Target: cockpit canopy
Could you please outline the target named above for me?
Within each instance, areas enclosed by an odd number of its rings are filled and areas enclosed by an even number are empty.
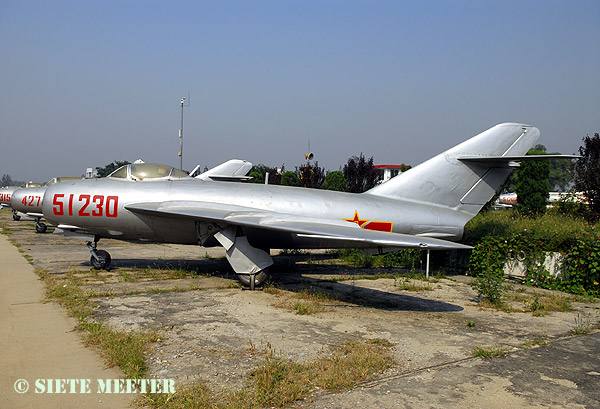
[[[157,180],[162,180],[188,177],[187,173],[179,169],[167,165],[151,163],[132,163],[134,164],[124,165],[113,172],[107,177],[111,178],[126,179],[135,181],[150,180],[148,179]]]
[[[55,177],[46,183],[45,186],[50,186],[56,183],[58,183],[75,180],[80,180],[83,178],[81,177]]]

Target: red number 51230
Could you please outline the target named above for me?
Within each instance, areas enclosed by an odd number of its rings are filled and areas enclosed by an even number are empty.
[[[116,218],[118,215],[118,196],[91,195],[83,194],[78,195],[72,194],[65,196],[65,194],[55,194],[53,198],[53,214],[57,216],[62,216],[66,214],[73,217],[75,211],[77,216],[87,216]]]

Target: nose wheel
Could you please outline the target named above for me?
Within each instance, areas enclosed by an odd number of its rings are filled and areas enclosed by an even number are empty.
[[[91,254],[90,260],[90,264],[92,265],[94,269],[99,270],[101,269],[108,270],[111,263],[111,258],[110,254],[106,251],[102,250],[97,250],[97,242],[92,243],[88,241],[87,246]]]
[[[41,222],[39,218],[37,218],[36,221],[36,228],[35,226],[36,233],[45,233],[47,230],[47,226],[43,223]]]

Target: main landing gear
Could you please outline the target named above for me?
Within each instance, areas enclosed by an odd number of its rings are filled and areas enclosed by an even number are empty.
[[[111,262],[111,258],[110,254],[106,251],[102,250],[97,250],[97,240],[93,242],[87,242],[87,246],[91,254],[90,262],[94,269],[100,270],[101,269],[108,270]]]
[[[15,210],[13,210],[12,215],[14,221],[19,221],[21,218],[21,216],[17,214],[17,211]]]
[[[253,291],[256,286],[262,284],[268,276],[268,267],[272,265],[273,261],[268,252],[251,246],[248,241],[247,237],[242,235],[235,226],[229,226],[214,234],[215,239],[226,249],[226,256],[228,261],[238,276],[239,281]]]

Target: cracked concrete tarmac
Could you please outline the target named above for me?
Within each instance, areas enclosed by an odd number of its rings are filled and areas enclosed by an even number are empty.
[[[294,256],[276,256],[272,274],[273,285],[288,294],[303,290],[328,292],[331,296],[322,306],[323,311],[310,315],[298,315],[292,310],[279,307],[282,296],[270,291],[244,291],[238,287],[221,250],[164,244],[134,244],[102,239],[99,247],[112,253],[114,267],[107,273],[91,271],[85,243],[73,239],[33,233],[33,225],[27,222],[11,222],[5,215],[2,220],[14,232],[9,236],[32,261],[34,266],[60,276],[69,273],[77,275],[86,283],[84,289],[103,296],[94,297],[97,317],[117,329],[150,329],[159,331],[161,337],[148,356],[149,377],[174,378],[178,386],[200,379],[216,387],[240,385],[265,348],[270,348],[294,360],[310,360],[351,339],[384,338],[395,344],[395,356],[398,364],[375,383],[337,394],[318,393],[298,405],[317,408],[362,406],[386,407],[597,407],[599,400],[598,334],[585,337],[570,337],[577,314],[589,317],[595,327],[599,321],[598,304],[573,302],[573,311],[534,316],[530,313],[506,312],[480,308],[468,276],[449,276],[431,284],[431,291],[405,291],[392,278],[356,279],[362,276],[381,272],[375,269],[364,270],[325,262],[328,255],[317,253]],[[511,353],[507,356],[488,360],[470,357],[475,347],[494,345]],[[543,339],[550,344],[528,349],[519,349]],[[532,289],[515,285],[515,292],[531,295]],[[514,301],[515,308],[523,307],[523,301]],[[182,270],[176,274],[163,272]]]

